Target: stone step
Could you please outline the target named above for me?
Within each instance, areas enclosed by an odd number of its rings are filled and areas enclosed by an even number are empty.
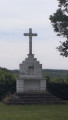
[[[28,104],[60,104],[64,103],[64,102],[60,100],[60,99],[48,92],[44,93],[32,93],[34,94],[30,93],[16,94],[12,95],[11,97],[7,99],[7,101],[4,100],[3,102],[7,104],[25,104],[23,105]]]
[[[22,98],[24,99],[19,98],[21,99],[10,99],[10,101],[54,101],[52,100],[56,101],[60,101],[60,99],[55,98],[57,99],[52,99],[50,98],[51,99],[46,98],[48,99],[40,98],[33,98],[35,99],[29,98],[30,99]]]
[[[6,103],[9,104],[24,104],[22,105],[31,104],[62,104],[64,103],[60,101],[56,102],[58,101],[10,101]]]
[[[17,100],[61,100],[55,97],[24,97],[22,98],[12,98],[10,99]]]

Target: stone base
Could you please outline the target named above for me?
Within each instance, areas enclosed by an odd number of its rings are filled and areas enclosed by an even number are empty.
[[[16,81],[17,86],[16,84],[17,89],[16,92],[19,93],[27,92],[28,90],[28,92],[32,91],[43,92],[41,91],[46,91],[46,80],[44,79],[41,80],[37,79],[33,78],[35,79],[30,78],[32,79],[19,80]]]
[[[9,98],[6,100],[5,98],[3,102],[10,105],[11,104],[18,104],[16,105],[20,104],[24,105],[35,104],[64,104],[64,102],[55,96],[50,93],[46,91],[47,92],[29,92],[31,93],[27,92],[21,93],[17,94],[19,93],[13,95]]]

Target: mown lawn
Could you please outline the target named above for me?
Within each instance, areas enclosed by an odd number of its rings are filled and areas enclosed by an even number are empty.
[[[68,104],[62,105],[13,105],[15,106],[11,105],[6,105],[0,102],[0,120],[68,120]]]

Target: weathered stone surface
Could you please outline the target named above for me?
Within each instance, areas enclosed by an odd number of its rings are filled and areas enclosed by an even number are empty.
[[[46,91],[46,80],[42,78],[42,65],[38,62],[40,61],[36,61],[38,60],[34,58],[34,55],[28,55],[28,58],[24,59],[26,60],[21,63],[23,64],[20,64],[20,72],[19,77],[17,81],[17,93],[21,92],[30,91],[40,91],[38,92],[42,91]]]

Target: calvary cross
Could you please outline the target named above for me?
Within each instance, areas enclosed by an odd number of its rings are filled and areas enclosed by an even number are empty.
[[[29,54],[32,54],[32,36],[37,36],[37,34],[36,33],[32,33],[32,28],[29,28],[29,33],[24,33],[24,36],[29,36]]]

